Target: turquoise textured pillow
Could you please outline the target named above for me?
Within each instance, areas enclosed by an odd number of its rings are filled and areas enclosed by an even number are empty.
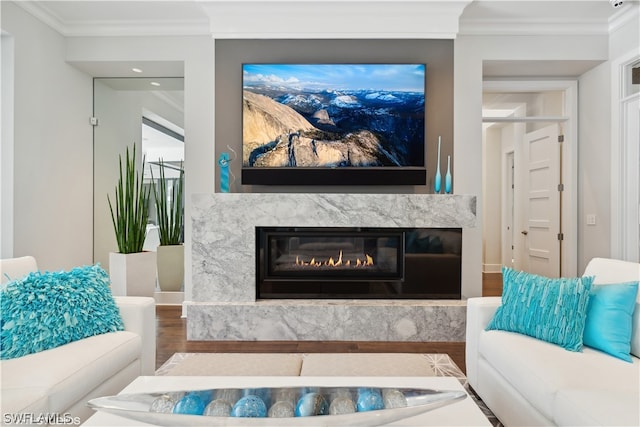
[[[501,330],[520,333],[559,345],[570,351],[581,351],[583,344],[583,335],[590,292],[594,276],[575,278],[549,278],[503,267],[503,291],[502,302],[486,330]]]
[[[584,335],[583,339],[584,345],[597,349],[628,362],[633,362],[630,355],[632,330],[632,322],[638,290],[638,282],[616,284],[596,285],[592,287],[590,300],[588,306]]]
[[[10,359],[38,352],[91,336],[125,329],[109,287],[109,276],[99,265],[74,268],[67,272],[34,272],[21,279],[6,283],[0,291],[0,359]]]

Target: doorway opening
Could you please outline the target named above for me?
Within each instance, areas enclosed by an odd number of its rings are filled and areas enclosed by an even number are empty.
[[[180,170],[184,154],[184,77],[114,77],[110,78],[94,78],[94,261],[109,270],[109,252],[118,252],[107,198],[107,194],[113,194],[119,173],[118,168],[118,158],[135,144],[137,152],[145,155],[144,184],[151,186],[151,167],[155,178],[160,175],[157,164],[160,157],[171,166],[178,165]],[[156,250],[159,239],[154,239],[153,231],[156,224],[154,206],[150,206],[144,250]],[[156,287],[155,298],[158,303],[182,303],[183,292],[162,292]],[[178,175],[167,169],[164,177],[169,180],[176,180]],[[136,159],[138,167],[142,166],[142,156]],[[150,202],[155,200],[151,195]]]
[[[159,189],[161,184],[160,182],[163,178],[166,190],[167,206],[173,206],[176,202],[184,213],[184,194],[181,200],[172,200],[173,194],[180,194],[175,192],[184,176],[184,157],[185,151],[184,140],[184,130],[179,126],[148,110],[144,110],[142,120],[142,152],[145,158],[144,181],[146,186],[151,186],[150,193],[154,193],[153,185]],[[144,250],[155,251],[160,244],[159,221],[157,214],[155,197],[150,197],[149,204],[149,219],[144,246]],[[184,237],[184,230],[182,230],[182,242]]]
[[[576,167],[577,151],[575,147],[577,99],[575,82],[567,81],[556,82],[488,81],[484,83],[483,104],[483,187],[484,213],[483,272],[488,273],[499,273],[502,265],[533,273],[554,277],[576,274],[577,230],[570,220],[577,208],[576,195]]]

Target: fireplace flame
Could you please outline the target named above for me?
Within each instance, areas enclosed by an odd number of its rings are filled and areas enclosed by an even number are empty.
[[[296,255],[295,266],[309,266],[316,267],[327,266],[331,267],[348,266],[352,266],[352,261],[348,259],[346,260],[343,259],[343,252],[342,249],[339,253],[337,260],[331,256],[325,261],[318,261],[314,256],[310,261],[306,262],[300,259],[298,255]],[[357,258],[355,261],[355,267],[374,266],[374,258],[367,254],[364,254],[366,258],[362,259]]]

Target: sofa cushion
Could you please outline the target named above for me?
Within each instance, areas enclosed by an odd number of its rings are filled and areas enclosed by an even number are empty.
[[[108,274],[99,265],[75,268],[70,271],[52,272],[33,272],[23,278],[8,283],[0,290],[0,359],[6,359],[19,357],[55,347],[90,336],[125,329],[110,291]]]
[[[49,412],[62,412],[92,390],[96,385],[102,383],[139,358],[141,347],[141,339],[139,335],[126,331],[121,331],[94,336],[51,349],[21,357],[0,362],[2,370],[2,395],[4,400],[6,390],[9,395],[11,390],[31,388],[38,389],[46,389],[46,393],[49,397]],[[6,407],[3,401],[3,412],[12,409]]]
[[[584,273],[585,276],[595,276],[593,284],[607,284],[640,281],[640,264],[635,262],[603,258],[594,258],[588,263]],[[631,347],[631,354],[640,357],[640,292],[638,292],[633,320]]]
[[[629,283],[598,285],[593,286],[588,307],[583,340],[585,345],[605,352],[628,362],[632,361],[630,354],[632,330],[632,323],[638,289],[638,282]]]
[[[640,386],[640,362],[636,357],[631,364],[591,348],[585,347],[582,352],[568,352],[557,346],[538,339],[515,333],[500,331],[481,331],[478,346],[479,354],[495,369],[540,412],[549,419],[553,419],[554,401],[557,391],[564,389],[585,389],[598,390],[606,394],[608,390],[613,390],[637,393]]]
[[[15,419],[10,418],[14,415],[18,417],[22,414],[41,414],[50,413],[49,409],[47,393],[47,388],[38,386],[36,387],[24,387],[20,386],[13,388],[6,388],[2,387],[1,411],[3,418],[2,425],[17,424],[21,424],[19,417]],[[9,414],[9,419],[5,418]]]
[[[560,426],[640,426],[640,395],[638,391],[634,393],[628,391],[608,390],[604,393],[600,390],[572,389],[559,390],[555,401],[554,422]]]
[[[632,323],[632,327],[631,348],[630,353],[636,357],[640,358],[640,302],[636,301]],[[638,293],[640,299],[640,289]]]
[[[590,289],[594,277],[568,278],[554,279],[511,269],[503,266],[503,291],[502,302],[486,330],[502,330],[516,332],[538,338],[559,345],[568,350],[575,351],[580,351],[583,344],[583,335]]]
[[[4,284],[7,282],[22,278],[30,273],[38,270],[37,263],[33,256],[24,256],[24,257],[0,259],[0,283]]]

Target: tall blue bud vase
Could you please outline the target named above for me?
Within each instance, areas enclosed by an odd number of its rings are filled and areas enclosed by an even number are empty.
[[[220,167],[220,191],[223,193],[229,193],[230,188],[229,177],[229,168],[230,158],[228,153],[224,152],[219,156],[218,163]]]
[[[452,177],[450,171],[450,156],[448,156],[447,173],[446,171],[445,180],[445,193],[449,194],[452,190]]]
[[[438,147],[437,166],[435,178],[435,183],[434,187],[435,193],[440,193],[441,189],[441,185],[442,179],[440,168],[440,163],[441,141],[441,136],[439,136],[438,139]]]

